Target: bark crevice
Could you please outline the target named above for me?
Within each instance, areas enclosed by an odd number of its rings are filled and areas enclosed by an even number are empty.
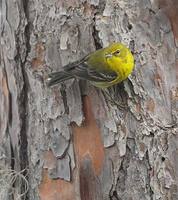
[[[22,1],[25,17],[27,21],[27,23],[25,26],[24,30],[25,46],[25,54],[24,58],[20,57],[22,56],[18,50],[17,54],[20,58],[20,64],[22,75],[23,82],[23,86],[20,95],[20,102],[19,106],[21,121],[20,141],[19,155],[20,161],[20,167],[24,176],[27,180],[28,181],[29,180],[28,173],[29,164],[28,157],[28,120],[28,112],[29,114],[28,107],[28,103],[29,85],[28,76],[26,70],[26,66],[28,55],[30,51],[31,47],[30,46],[30,26],[28,8],[28,1]],[[24,183],[21,186],[21,191],[23,194],[26,190]],[[28,192],[22,197],[27,200],[29,199]],[[20,49],[20,41],[17,41],[17,50]]]

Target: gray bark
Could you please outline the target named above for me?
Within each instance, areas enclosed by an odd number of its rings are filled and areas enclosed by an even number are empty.
[[[176,0],[162,1],[152,0],[122,0],[118,1],[112,0],[52,0],[27,0],[0,0],[0,6],[1,26],[0,31],[1,35],[0,100],[0,199],[7,200],[11,199],[50,200],[85,200],[117,199],[122,200],[174,200],[178,199],[178,128],[177,124],[178,114],[178,69],[178,30],[178,9]],[[84,95],[78,80],[71,80],[49,89],[44,82],[48,72],[60,70],[63,65],[77,60],[97,49],[105,46],[114,41],[121,41],[134,51],[135,63],[135,69],[129,79],[115,88],[115,100],[121,101],[127,105],[124,110],[108,101],[101,91],[90,85]]]

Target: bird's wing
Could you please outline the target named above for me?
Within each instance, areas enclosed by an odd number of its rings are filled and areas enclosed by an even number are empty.
[[[74,77],[76,77],[80,79],[83,79],[96,82],[110,82],[116,79],[118,75],[117,74],[117,73],[111,70],[102,70],[101,66],[98,71],[90,66],[88,66],[87,61],[86,59],[81,59],[83,60],[73,63],[72,63],[64,67],[64,71],[67,73],[71,74]]]

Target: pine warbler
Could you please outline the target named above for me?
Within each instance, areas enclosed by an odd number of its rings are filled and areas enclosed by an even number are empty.
[[[134,59],[132,54],[130,50],[124,45],[120,43],[112,43],[107,47],[96,51],[86,56],[82,59],[64,66],[61,71],[48,74],[48,86],[52,86],[65,81],[72,78],[76,78],[80,79],[87,80],[97,87],[102,88],[106,88],[116,84],[126,79],[132,71],[134,66]]]

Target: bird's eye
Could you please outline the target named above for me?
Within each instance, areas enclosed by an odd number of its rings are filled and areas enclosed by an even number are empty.
[[[116,55],[120,54],[120,50],[117,50],[113,53]]]

